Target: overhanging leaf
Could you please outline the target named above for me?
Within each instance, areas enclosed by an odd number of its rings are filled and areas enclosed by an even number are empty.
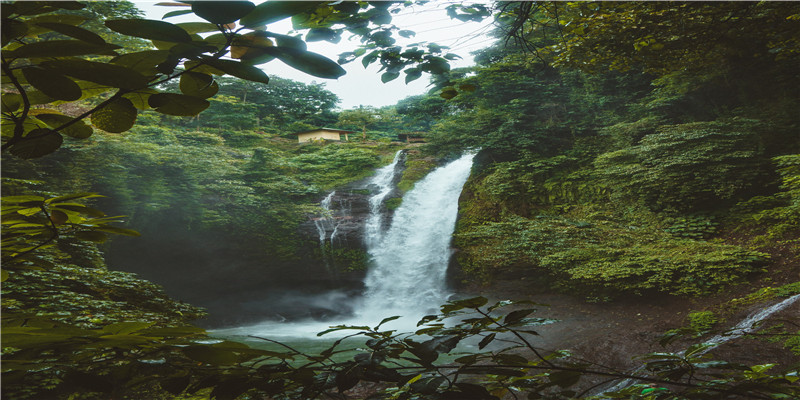
[[[10,153],[20,158],[25,159],[37,158],[52,153],[60,147],[63,141],[63,137],[58,133],[50,129],[40,128],[31,131],[21,140],[10,147]]]
[[[142,19],[117,19],[115,20],[109,20],[105,21],[105,25],[110,29],[114,31],[125,35],[160,41],[187,43],[192,41],[191,36],[186,31],[175,25],[163,21]]]
[[[91,121],[94,126],[107,132],[114,133],[120,133],[129,130],[135,123],[138,112],[130,100],[123,98],[119,98],[100,109],[94,112],[91,117]]]
[[[84,139],[90,137],[93,133],[93,129],[83,121],[79,121],[59,131],[68,136],[79,139]],[[71,122],[73,118],[65,115],[55,114],[37,114],[36,118],[54,129]]]
[[[111,44],[105,44],[99,45],[77,40],[52,40],[27,44],[11,51],[6,51],[6,56],[10,58],[42,58],[78,56],[85,55],[118,55],[113,51],[122,47]]]
[[[182,116],[193,116],[198,114],[207,108],[211,104],[207,101],[196,97],[179,94],[169,93],[159,93],[151,96],[148,100],[149,105],[154,108],[157,112],[169,115]]]
[[[258,5],[248,14],[240,19],[239,23],[245,27],[250,28],[261,26],[282,20],[291,16],[297,14],[315,9],[325,2],[307,1],[267,1]]]
[[[200,97],[198,94],[209,87],[213,82],[213,77],[207,74],[198,73],[189,71],[182,74],[180,78],[179,87],[180,91],[186,95]]]
[[[164,62],[169,58],[170,54],[169,50],[146,50],[143,51],[125,54],[112,59],[110,62],[116,65],[127,67],[137,72],[144,74],[150,74],[154,73],[156,66]]]
[[[179,10],[177,11],[172,11],[167,13],[162,16],[162,19],[170,18],[171,17],[189,14],[193,13],[192,12],[191,10]]]
[[[270,50],[274,56],[291,67],[313,76],[330,79],[336,79],[344,75],[346,72],[339,64],[319,54],[302,50],[282,47],[276,47]]]
[[[81,88],[72,80],[63,75],[37,67],[23,68],[23,74],[28,82],[30,84],[48,96],[56,99],[69,101],[78,100],[82,94]]]
[[[198,1],[192,3],[192,11],[198,16],[206,20],[215,24],[226,24],[234,22],[247,15],[257,7],[251,1]]]
[[[73,25],[56,22],[38,22],[36,25],[43,27],[62,34],[85,42],[97,45],[102,45],[106,43],[102,37],[93,32]]]
[[[220,60],[212,59],[204,61],[210,66],[230,75],[243,79],[256,82],[265,83],[265,84],[269,82],[269,77],[260,69],[244,63],[227,60]]]
[[[42,62],[40,65],[44,68],[66,75],[107,86],[126,89],[140,89],[147,86],[149,79],[133,69],[122,66],[100,62],[95,62],[77,59],[67,59]]]

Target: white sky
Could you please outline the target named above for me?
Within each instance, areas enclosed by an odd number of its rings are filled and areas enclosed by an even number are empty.
[[[260,66],[268,75],[291,79],[306,83],[324,83],[326,88],[341,98],[340,108],[348,109],[363,105],[379,107],[394,104],[405,97],[425,93],[429,84],[428,75],[424,73],[421,78],[406,85],[404,81],[405,74],[386,84],[381,82],[378,62],[374,63],[367,70],[363,66],[360,59],[342,66],[348,73],[337,80],[324,79],[308,75],[287,66],[276,59]],[[407,29],[416,32],[416,36],[408,39],[394,35],[398,45],[427,41],[450,47],[452,52],[461,56],[463,60],[451,61],[451,68],[473,65],[473,60],[470,52],[486,47],[494,41],[487,35],[492,30],[490,17],[480,23],[459,21],[451,19],[446,15],[445,6],[460,2],[450,1],[433,1],[423,6],[409,7],[393,17],[392,23],[402,29]],[[308,43],[308,50],[322,54],[335,61],[340,53],[354,50],[360,43],[356,40],[349,41],[347,32],[338,44],[332,44],[324,41]],[[156,1],[132,1],[146,14],[146,18],[159,20],[168,12],[182,9],[177,7],[155,6]],[[291,24],[288,19],[271,25],[270,30],[279,33],[285,33],[291,30]],[[193,15],[168,18],[164,21],[173,23],[193,21],[203,21],[197,17]]]

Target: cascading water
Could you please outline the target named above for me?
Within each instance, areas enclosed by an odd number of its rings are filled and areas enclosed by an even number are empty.
[[[471,169],[474,154],[468,154],[431,172],[404,196],[401,206],[396,210],[389,230],[384,234],[373,232],[374,237],[367,240],[372,265],[365,280],[366,290],[362,307],[358,312],[359,316],[369,320],[390,315],[419,316],[428,313],[446,300],[445,285],[446,270],[451,254],[450,243],[458,211],[458,199]]]
[[[355,305],[355,316],[347,320],[328,321],[290,322],[284,323],[271,321],[253,325],[213,331],[218,335],[260,335],[285,339],[290,338],[316,338],[315,334],[334,324],[348,324],[353,325],[374,324],[386,317],[398,315],[412,328],[419,317],[432,311],[447,299],[445,278],[451,252],[450,243],[458,211],[458,201],[462,188],[470,173],[474,154],[469,154],[431,172],[404,196],[402,204],[396,209],[390,228],[384,232],[382,228],[384,224],[381,208],[383,200],[392,190],[396,167],[402,155],[399,151],[392,164],[378,170],[368,185],[378,190],[370,200],[370,214],[365,227],[365,240],[371,260],[370,270],[365,281],[366,291],[359,304]],[[324,227],[325,222],[320,222],[318,227]],[[319,235],[324,242],[323,233]]]
[[[336,192],[334,190],[321,201],[320,206],[323,210],[323,214],[319,217],[314,219],[314,223],[318,233],[321,253],[326,269],[330,271],[331,268],[329,258],[327,256],[326,241],[328,236],[326,232],[331,231],[330,241],[332,247],[334,238],[336,231],[336,225],[331,210],[331,205],[332,199]]]
[[[381,207],[385,198],[394,188],[394,180],[398,163],[402,160],[405,154],[405,150],[400,150],[395,155],[392,163],[377,170],[376,173],[368,183],[368,188],[376,188],[377,192],[369,198],[370,213],[365,225],[364,236],[367,248],[377,245],[382,235],[384,219]]]

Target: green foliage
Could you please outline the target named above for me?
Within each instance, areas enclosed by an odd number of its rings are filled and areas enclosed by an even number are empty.
[[[717,316],[711,311],[699,311],[697,312],[692,312],[687,315],[687,321],[690,328],[699,334],[708,332],[712,329],[720,322]]]
[[[614,297],[622,293],[640,294],[659,292],[681,295],[700,295],[714,293],[729,285],[744,282],[744,278],[765,262],[768,255],[733,246],[673,238],[652,228],[624,225],[598,217],[587,220],[574,220],[562,217],[540,215],[532,219],[507,215],[499,221],[467,226],[459,230],[455,236],[455,244],[464,250],[459,259],[461,267],[468,274],[489,281],[491,276],[516,270],[531,274],[542,273],[550,276],[557,288],[573,293],[578,291],[586,295]]]
[[[3,228],[2,251],[3,267],[5,271],[14,270],[51,267],[52,263],[40,254],[41,250],[54,246],[60,237],[73,238],[86,241],[102,243],[106,240],[109,233],[133,236],[139,236],[139,232],[110,225],[121,220],[121,216],[109,217],[103,212],[81,203],[83,200],[100,196],[95,193],[75,193],[62,196],[46,198],[42,196],[29,195],[15,196],[3,196],[2,201]]]
[[[392,198],[385,200],[384,204],[387,209],[391,211],[395,210],[401,206],[402,202],[402,198],[400,197],[394,197],[396,198]]]
[[[669,395],[685,399],[700,399],[719,394],[760,398],[797,396],[795,370],[770,375],[771,365],[746,366],[709,358],[707,345],[690,346],[684,353],[659,352],[640,356],[645,368],[631,374],[571,358],[567,352],[549,352],[532,345],[537,327],[554,321],[536,317],[536,303],[504,301],[489,305],[487,298],[478,297],[447,302],[437,314],[423,317],[414,333],[381,328],[401,317],[389,316],[373,327],[340,325],[319,333],[318,337],[338,333],[341,337],[319,354],[306,354],[289,347],[278,351],[253,349],[239,343],[205,338],[202,330],[189,327],[162,328],[147,322],[122,322],[95,329],[69,327],[41,318],[4,314],[4,390],[10,390],[19,398],[35,398],[44,394],[57,399],[79,395],[91,398],[139,396],[193,396],[210,389],[210,398],[236,399],[243,395],[286,399],[339,398],[363,382],[378,383],[379,396],[406,399],[445,399],[452,398],[497,399],[505,395],[527,394],[529,398],[579,398],[576,387],[586,378],[625,379],[671,387]],[[603,393],[602,398],[628,398],[642,392],[642,384]],[[366,338],[365,345],[352,350],[340,345],[346,338]],[[43,369],[24,358],[34,355],[48,360],[53,367]],[[458,345],[477,341],[478,351],[464,353]]]
[[[408,151],[405,163],[405,168],[402,176],[396,187],[404,193],[412,189],[415,183],[426,176],[432,169],[436,167],[436,163],[432,159],[421,157],[419,153],[411,151]]]
[[[763,232],[752,239],[753,243],[759,246],[768,246],[772,244],[787,248],[795,254],[800,254],[800,221],[800,178],[800,155],[793,154],[772,158],[781,177],[780,191],[770,196],[758,196],[736,205],[732,211],[732,218],[746,227],[756,228]]]
[[[706,239],[715,235],[719,224],[709,217],[700,215],[694,215],[685,217],[669,218],[664,221],[670,225],[663,230],[677,237],[696,239]]]
[[[620,201],[635,199],[655,210],[675,210],[682,211],[709,210],[764,190],[768,167],[757,133],[760,128],[757,121],[734,120],[696,123],[661,127],[658,133],[646,136],[637,145],[598,156],[596,164],[606,186],[613,187],[612,198]]]

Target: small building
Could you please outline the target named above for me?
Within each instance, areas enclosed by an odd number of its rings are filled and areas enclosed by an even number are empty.
[[[425,132],[412,132],[410,133],[406,133],[398,134],[399,141],[409,143],[425,143]]]
[[[297,135],[299,143],[306,143],[320,140],[343,141],[349,141],[349,134],[356,132],[352,131],[327,128],[318,128],[316,129],[294,133],[292,135]]]

